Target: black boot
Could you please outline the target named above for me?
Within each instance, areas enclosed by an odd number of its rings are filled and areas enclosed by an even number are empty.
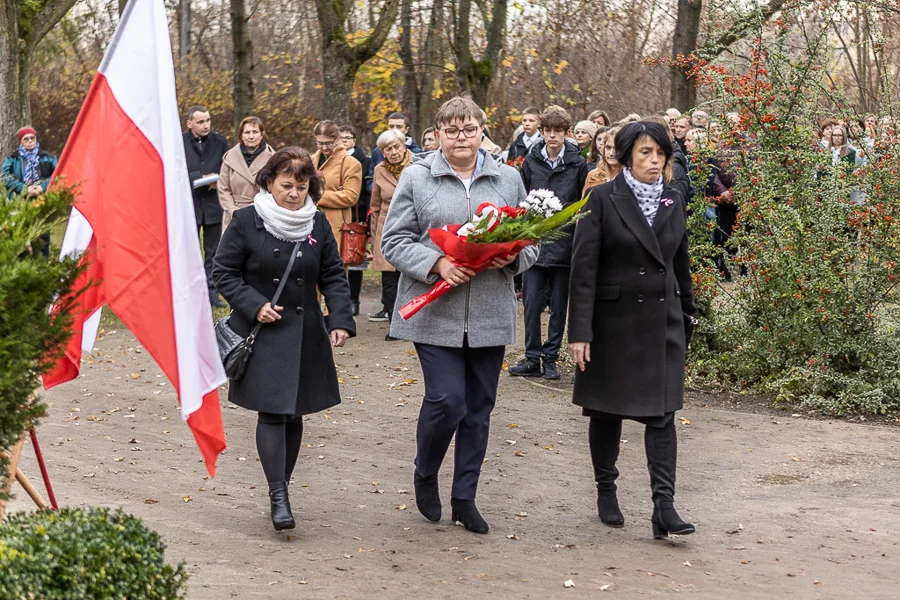
[[[282,482],[269,483],[269,492],[271,507],[271,515],[273,527],[278,531],[295,528],[295,521],[290,506],[288,494],[287,482],[281,481]]]
[[[615,464],[619,454],[622,425],[621,420],[610,420],[593,417],[590,421],[589,430],[589,438],[591,454],[597,491],[597,506],[600,519],[605,525],[616,528],[624,527],[624,518],[619,507],[616,494],[617,487],[615,482],[619,474]]]
[[[420,513],[427,519],[434,522],[440,521],[442,512],[442,508],[440,498],[438,484],[438,477],[437,473],[427,477],[422,477],[415,471],[414,478],[414,485],[417,507]]]
[[[460,522],[469,531],[474,533],[485,534],[489,532],[489,526],[476,507],[474,500],[464,500],[451,498],[451,503],[452,513],[451,518],[453,522]]]
[[[645,427],[645,443],[654,509],[651,521],[654,539],[662,539],[670,535],[687,535],[695,532],[695,526],[682,520],[674,508],[674,498],[677,457],[677,437],[674,422],[674,413],[671,413],[664,427]]]

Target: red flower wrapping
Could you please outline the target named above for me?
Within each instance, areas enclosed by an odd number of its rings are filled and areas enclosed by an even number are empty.
[[[471,269],[477,273],[488,269],[495,258],[504,258],[511,254],[519,252],[524,248],[535,243],[531,240],[524,240],[500,243],[481,243],[469,242],[466,237],[461,237],[456,234],[461,225],[450,225],[445,229],[429,229],[429,235],[431,240],[455,265]],[[404,320],[408,320],[427,305],[435,301],[453,288],[445,281],[441,280],[437,283],[427,292],[418,296],[400,308],[399,313]]]

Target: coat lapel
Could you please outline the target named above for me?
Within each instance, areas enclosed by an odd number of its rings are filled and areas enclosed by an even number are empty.
[[[653,229],[648,224],[638,206],[637,200],[633,193],[624,181],[623,177],[619,176],[614,181],[611,197],[617,211],[628,228],[652,256],[657,259],[660,263],[665,264],[659,244]]]
[[[254,180],[249,167],[247,166],[241,151],[240,144],[226,154],[224,162],[234,170],[234,172],[250,181]]]
[[[663,227],[675,210],[680,210],[680,208],[673,198],[673,193],[671,187],[665,186],[657,213],[652,228],[653,232],[657,235],[661,232]]]

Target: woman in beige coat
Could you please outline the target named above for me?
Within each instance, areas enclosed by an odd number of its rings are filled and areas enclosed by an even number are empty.
[[[241,142],[225,153],[217,185],[219,201],[223,209],[223,233],[231,221],[234,211],[253,204],[254,198],[259,191],[256,181],[257,175],[275,152],[267,143],[264,124],[260,118],[251,115],[242,121],[239,127]]]
[[[314,163],[325,182],[324,192],[317,206],[325,215],[330,224],[339,248],[341,247],[342,238],[341,227],[344,223],[353,222],[352,208],[358,201],[362,184],[362,166],[356,159],[346,153],[346,149],[339,141],[339,128],[333,121],[326,120],[318,123],[314,129],[314,133],[318,150],[312,157]]]
[[[382,273],[382,310],[368,317],[370,322],[390,321],[394,313],[400,274],[385,258],[381,249],[382,234],[392,198],[395,192],[402,171],[412,163],[413,155],[406,147],[404,135],[398,130],[387,130],[379,136],[376,144],[386,158],[374,168],[370,209],[373,253],[373,269]],[[390,342],[394,339],[388,334],[385,339]]]

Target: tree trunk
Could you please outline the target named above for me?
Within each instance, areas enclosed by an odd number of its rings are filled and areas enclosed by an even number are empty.
[[[495,73],[504,41],[508,8],[508,0],[493,0],[490,23],[486,23],[486,45],[480,60],[475,61],[470,49],[471,0],[460,0],[458,8],[458,19],[455,36],[457,77],[461,90],[471,94],[473,100],[481,107],[486,107],[489,87]]]
[[[353,45],[349,43],[345,25],[348,13],[353,9],[353,3],[347,3],[330,0],[315,0],[321,35],[324,94],[323,116],[339,123],[347,122],[353,86],[357,72],[363,64],[378,54],[387,39],[396,18],[399,6],[399,0],[385,0],[381,7],[377,22],[372,32]]]
[[[345,53],[335,44],[323,51],[323,67],[324,101],[322,117],[334,121],[339,124],[347,123],[348,118],[353,86],[355,78],[361,64]]]
[[[185,60],[191,52],[191,7],[190,0],[180,0],[178,17],[179,33],[179,58]]]
[[[686,76],[685,71],[677,66],[679,56],[686,57],[696,50],[702,9],[702,0],[678,0],[677,14],[673,40],[672,60],[677,64],[671,68],[670,75],[671,86],[670,91],[670,99],[672,106],[683,112],[687,111],[695,106],[696,100],[696,84]]]
[[[400,17],[400,54],[404,69],[403,70],[404,82],[402,107],[413,125],[419,124],[418,101],[420,85],[412,45],[411,0],[401,0]],[[414,127],[411,135],[417,136],[418,130]]]
[[[233,82],[234,108],[234,123],[236,135],[240,140],[240,133],[237,129],[242,120],[253,113],[255,101],[255,90],[253,78],[252,45],[249,35],[248,19],[246,15],[246,9],[245,0],[230,0],[230,10],[234,59]]]
[[[30,124],[30,100],[29,85],[30,63],[35,47],[66,14],[76,0],[47,0],[41,3],[38,11],[23,15],[23,4],[18,0],[5,0],[0,19],[0,142],[4,145],[11,143],[18,128]]]

